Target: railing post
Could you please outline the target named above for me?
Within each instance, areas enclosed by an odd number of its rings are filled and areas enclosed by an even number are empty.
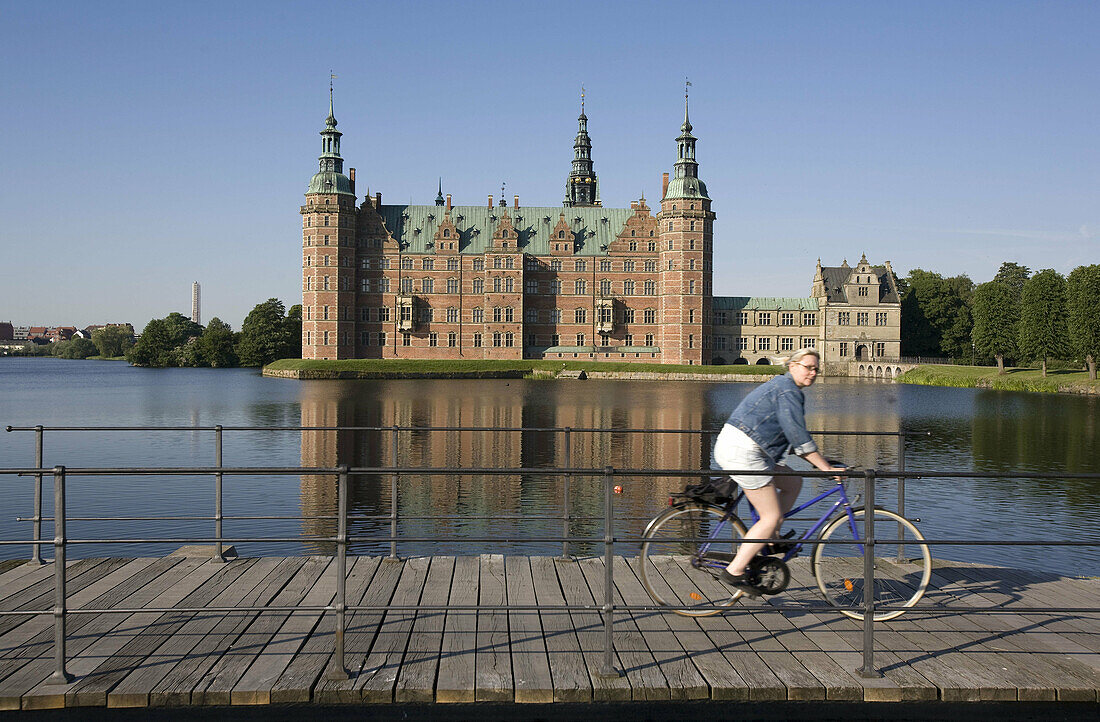
[[[897,485],[898,501],[896,510],[899,516],[905,517],[905,480],[904,476],[899,476],[897,480]],[[898,437],[898,456],[897,467],[899,474],[903,474],[905,470],[905,433],[901,432]],[[897,547],[897,555],[896,560],[898,563],[905,561],[904,552],[904,543],[899,543]],[[898,539],[903,540],[905,531],[903,526],[899,521],[898,526]]]
[[[874,570],[875,536],[874,527],[876,471],[868,468],[864,473],[864,494],[866,499],[864,518],[864,580],[863,666],[856,671],[862,678],[877,678],[883,676],[874,668],[873,657],[873,632],[875,605],[874,592]]]
[[[32,556],[29,563],[39,565],[43,564],[41,553],[42,509],[43,479],[43,473],[35,473],[34,506]],[[35,430],[35,468],[39,469],[43,468],[43,443],[44,429],[42,425],[36,425]]]
[[[569,556],[570,512],[571,474],[567,473],[564,475],[562,528],[562,560],[569,560]],[[571,468],[571,427],[564,427],[564,463],[567,468]]]
[[[398,560],[397,549],[398,521],[398,474],[396,470],[391,476],[391,499],[390,522],[390,551],[389,560]],[[398,464],[398,428],[396,424],[392,429],[391,454],[391,466],[396,469]]]
[[[213,561],[220,564],[225,562],[223,547],[223,475],[221,471],[223,463],[223,430],[221,425],[215,425],[215,465],[218,471],[215,475],[215,545]]]
[[[345,680],[349,678],[345,662],[346,596],[346,561],[348,537],[347,529],[348,465],[338,466],[337,484],[338,500],[337,519],[338,523],[336,559],[337,591],[334,660],[328,674],[329,679]]]
[[[604,469],[603,479],[604,487],[604,497],[605,529],[604,535],[605,559],[605,596],[602,608],[604,627],[604,656],[603,663],[597,674],[600,678],[616,678],[622,675],[614,664],[614,644],[613,635],[614,591],[613,570],[614,563],[613,548],[614,544],[613,527],[613,468],[609,466]]]
[[[55,593],[54,620],[55,646],[55,670],[48,679],[49,684],[67,684],[75,679],[66,670],[66,580],[65,557],[66,546],[65,517],[65,466],[54,466],[54,545],[55,549],[54,560]]]

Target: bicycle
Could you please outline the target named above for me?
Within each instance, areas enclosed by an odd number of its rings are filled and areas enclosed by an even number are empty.
[[[699,500],[686,492],[669,498],[670,507],[649,522],[644,532],[640,556],[641,581],[653,600],[683,616],[702,617],[720,613],[743,595],[717,579],[737,552],[738,539],[743,539],[747,529],[735,512],[744,494],[739,490],[736,496],[723,504]],[[810,566],[817,585],[826,600],[843,614],[855,620],[864,620],[864,613],[851,608],[864,605],[863,546],[857,522],[866,518],[866,507],[853,507],[846,491],[847,476],[842,478],[830,489],[784,514],[786,519],[831,496],[839,495],[833,504],[801,537],[767,547],[749,563],[748,571],[759,594],[780,594],[790,583],[790,570],[786,563],[798,555],[805,543],[819,533],[818,540],[835,543],[813,543]],[[897,555],[898,544],[875,542],[874,604],[896,608],[874,613],[875,622],[894,619],[921,599],[931,576],[931,554],[923,536],[911,521],[885,508],[874,508],[875,536],[902,542],[906,550],[919,550],[919,555],[904,563],[888,559]],[[760,518],[749,504],[753,522]]]

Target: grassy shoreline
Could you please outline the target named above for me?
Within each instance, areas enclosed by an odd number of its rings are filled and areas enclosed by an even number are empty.
[[[710,378],[739,377],[768,378],[783,371],[782,367],[741,365],[709,366],[645,364],[616,362],[525,360],[488,360],[452,361],[387,359],[308,360],[304,359],[282,359],[263,367],[264,375],[296,377],[302,379],[348,378],[371,379],[403,378],[552,378],[562,373],[615,374],[625,377],[641,375],[648,377],[654,376]]]
[[[999,375],[996,367],[938,366],[919,366],[899,376],[896,380],[901,383],[963,388],[985,388],[997,390],[1022,391],[1044,393],[1068,393],[1094,395],[1100,394],[1100,381],[1090,380],[1086,371],[1066,370],[1048,370],[1048,375],[1044,379],[1040,369],[1009,367],[1004,375]]]

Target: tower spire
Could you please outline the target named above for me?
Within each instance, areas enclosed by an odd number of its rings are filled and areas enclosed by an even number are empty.
[[[594,172],[591,151],[592,145],[587,129],[587,117],[585,113],[585,90],[582,84],[581,91],[581,110],[578,120],[578,131],[574,143],[574,157],[571,171],[567,179],[564,205],[587,207],[600,205],[598,189],[598,178]]]
[[[322,140],[322,152],[319,158],[318,172],[312,177],[307,193],[337,193],[353,195],[350,180],[343,173],[343,160],[340,154],[340,140],[342,133],[337,130],[337,121],[334,115],[332,79],[338,77],[330,72],[330,94],[329,113],[325,121],[325,127],[320,133]]]
[[[689,120],[688,108],[690,81],[685,77],[685,98],[684,117],[680,134],[677,138],[678,156],[674,166],[673,178],[666,191],[665,198],[707,198],[706,186],[698,177],[698,164],[696,160],[696,139],[692,134],[692,126]]]

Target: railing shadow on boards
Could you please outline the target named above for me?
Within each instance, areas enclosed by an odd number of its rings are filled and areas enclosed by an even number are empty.
[[[175,516],[176,521],[214,521],[213,559],[224,562],[223,525],[224,521],[223,462],[226,432],[371,432],[390,435],[390,467],[399,467],[400,434],[406,433],[472,432],[477,433],[540,433],[561,435],[564,466],[574,466],[573,438],[579,435],[603,434],[696,436],[709,447],[708,437],[716,437],[721,429],[663,429],[558,427],[440,426],[164,426],[49,426],[17,427],[8,425],[6,432],[34,432],[34,467],[44,468],[45,432],[213,432],[214,494],[214,516]],[[909,439],[930,437],[930,432],[887,431],[846,431],[814,430],[812,435],[840,437],[879,437],[896,439],[896,512],[902,516],[906,516],[906,444]],[[572,473],[562,475],[562,496],[560,520],[562,527],[562,558],[570,555],[568,536],[573,522],[584,518],[571,514]],[[43,473],[35,475],[33,517],[17,519],[32,522],[34,539],[41,537],[43,486]],[[390,537],[397,540],[399,520],[399,475],[388,471],[390,478]],[[265,515],[234,518],[257,520],[291,520],[299,517]],[[40,544],[31,545],[31,562],[41,563]],[[397,558],[397,541],[391,541],[390,557]],[[905,545],[898,545],[897,560],[901,561]],[[157,519],[155,517],[128,517],[129,521]],[[84,518],[80,521],[98,521],[103,519]]]
[[[343,640],[349,611],[594,611],[602,613],[604,645],[600,674],[612,677],[622,674],[615,666],[614,615],[639,611],[669,610],[666,606],[615,603],[614,544],[641,544],[642,536],[616,535],[615,501],[617,482],[630,478],[663,476],[694,479],[712,476],[712,470],[593,468],[536,468],[316,467],[71,468],[59,467],[2,468],[0,477],[48,475],[53,481],[53,516],[42,520],[53,522],[54,606],[48,609],[0,611],[0,616],[54,616],[54,667],[49,681],[60,685],[73,680],[66,668],[66,621],[72,614],[202,612],[233,613],[266,611],[332,614],[334,621],[333,660],[325,675],[335,679],[348,678]],[[299,542],[302,538],[257,537],[73,539],[67,535],[67,488],[72,478],[145,475],[168,476],[215,475],[231,476],[332,475],[336,481],[336,535],[310,538],[333,544],[336,569],[335,602],[322,605],[283,605],[210,607],[68,608],[66,588],[66,552],[71,546],[88,544],[199,543],[229,542],[240,543]],[[604,583],[602,604],[531,605],[502,604],[488,605],[356,605],[347,603],[347,560],[349,544],[357,539],[387,541],[394,545],[401,541],[452,542],[456,538],[431,534],[423,538],[349,535],[348,491],[353,475],[441,475],[483,476],[536,474],[595,478],[602,485],[603,529],[602,537],[530,537],[524,542],[591,542],[603,546]],[[874,613],[896,608],[878,603],[873,592],[876,572],[875,545],[900,544],[903,540],[877,537],[873,514],[866,514],[863,525],[862,605],[827,607],[838,611],[852,610],[863,614],[862,666],[854,671],[867,678],[883,676],[874,665]],[[903,473],[867,469],[842,473],[846,477],[863,479],[865,506],[875,509],[875,488],[880,478],[1003,478],[1011,475],[1023,478],[1063,478],[1100,479],[1100,474],[1065,474],[941,472]],[[909,613],[1095,613],[1099,608],[954,607],[949,605],[919,605],[906,608]],[[1075,540],[972,540],[924,539],[926,545],[1100,546],[1100,542]],[[52,544],[37,535],[28,540],[0,540],[0,545]],[[770,605],[769,612],[805,611],[804,606]],[[499,537],[465,538],[460,541],[499,544]],[[847,540],[811,539],[808,544],[853,544]],[[829,478],[837,474],[830,472],[799,472],[804,477]],[[773,543],[787,541],[778,539],[745,539]],[[696,537],[686,541],[705,541]]]

